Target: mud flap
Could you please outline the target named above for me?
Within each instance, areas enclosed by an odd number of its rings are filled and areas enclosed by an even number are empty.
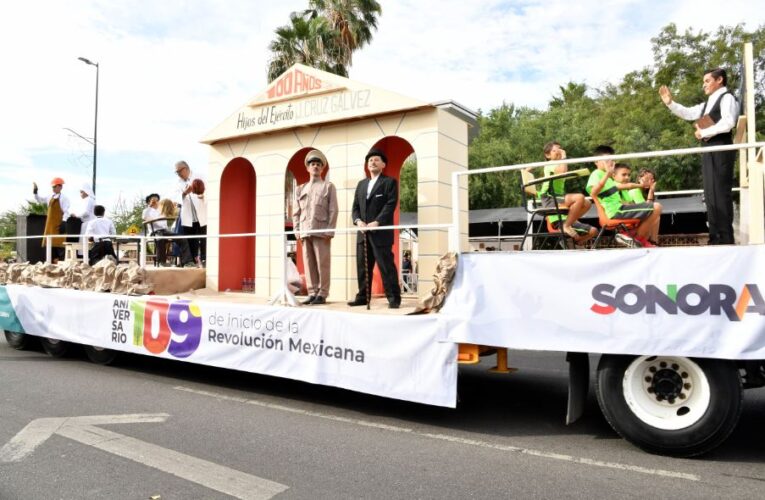
[[[565,360],[569,363],[568,403],[567,408],[566,425],[572,424],[580,418],[583,413],[587,398],[589,386],[589,357],[587,353],[580,353],[568,352]]]

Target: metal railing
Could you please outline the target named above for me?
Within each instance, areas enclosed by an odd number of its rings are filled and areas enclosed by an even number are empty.
[[[330,231],[336,234],[350,234],[369,231],[410,230],[448,230],[449,251],[459,252],[462,231],[460,193],[459,183],[462,176],[511,171],[545,166],[552,164],[576,165],[603,160],[615,160],[663,157],[681,155],[760,148],[756,156],[762,155],[765,142],[669,150],[667,151],[619,154],[526,163],[522,164],[475,169],[452,173],[452,219],[451,223],[429,224],[414,224],[359,228],[355,227],[301,231],[254,232],[194,235],[103,235],[81,234],[71,235],[67,234],[5,237],[0,238],[0,242],[44,238],[46,242],[46,262],[52,262],[52,239],[57,238],[78,238],[81,242],[82,260],[87,263],[89,238],[105,238],[115,240],[125,240],[138,243],[139,265],[146,266],[147,244],[148,240],[213,239],[236,238],[281,237],[283,242],[284,282],[284,290],[280,293],[281,299],[294,304],[294,299],[287,285],[287,242],[289,236],[299,234],[322,234]],[[698,190],[684,190],[661,193],[665,195],[684,194],[702,192]]]
[[[651,152],[631,153],[595,156],[579,158],[569,158],[561,160],[551,160],[504,166],[491,167],[453,172],[451,181],[452,199],[452,223],[454,227],[450,230],[449,251],[458,252],[460,248],[460,240],[463,228],[460,218],[461,211],[459,178],[466,176],[520,170],[545,166],[553,164],[558,165],[572,165],[588,163],[605,160],[619,160],[653,158],[737,150],[761,148],[754,156],[763,154],[762,148],[765,148],[765,142],[754,142],[750,143],[679,149]]]

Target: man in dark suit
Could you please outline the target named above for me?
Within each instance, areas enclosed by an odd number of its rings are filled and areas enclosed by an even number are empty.
[[[381,174],[387,163],[387,158],[381,150],[371,149],[365,158],[366,166],[372,176],[359,182],[356,188],[352,210],[353,225],[363,228],[393,225],[393,218],[398,198],[398,185],[396,180]],[[354,300],[347,303],[351,306],[367,305],[367,287],[372,285],[367,282],[367,276],[371,278],[375,262],[379,267],[390,308],[399,308],[401,301],[401,295],[397,272],[392,251],[394,236],[394,230],[381,230],[377,231],[358,231],[357,236],[357,272],[359,289]],[[365,271],[364,246],[367,246],[367,268]]]

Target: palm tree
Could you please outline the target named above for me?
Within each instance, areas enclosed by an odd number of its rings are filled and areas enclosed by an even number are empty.
[[[377,29],[378,17],[382,13],[380,3],[375,0],[309,0],[310,9],[307,13],[317,14],[327,20],[330,27],[336,31],[336,44],[340,52],[340,62],[347,66],[352,65],[352,53],[370,42],[372,38],[372,31]]]
[[[290,24],[276,28],[276,38],[269,45],[272,55],[268,67],[268,82],[272,81],[294,64],[301,63],[325,71],[344,76],[348,75],[347,67],[342,61],[341,52],[336,42],[338,34],[330,25],[329,21],[322,16],[301,14],[293,12],[290,16]]]

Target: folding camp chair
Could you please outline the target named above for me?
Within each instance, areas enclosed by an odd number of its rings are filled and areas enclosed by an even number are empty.
[[[542,207],[538,205],[537,192],[537,185],[549,181],[552,189],[552,180],[571,178],[589,174],[587,169],[580,169],[559,174],[537,178],[528,170],[521,170],[521,193],[523,204],[530,217],[520,247],[524,248],[526,237],[557,238],[556,244],[563,249],[567,248],[567,239],[571,239],[563,230],[562,218],[568,214],[568,208],[560,206],[557,199],[565,193],[556,193],[551,189],[551,195],[554,201],[554,207]],[[536,233],[534,229],[535,217],[543,217],[546,221],[546,232],[542,231],[541,223]],[[555,224],[549,220],[551,216],[556,217],[562,223]]]
[[[176,257],[174,254],[172,246],[175,240],[167,237],[155,238],[148,241],[152,242],[154,247],[153,252],[150,252],[149,246],[147,244],[147,258],[153,258],[155,268],[161,264],[158,261],[159,250],[159,245],[165,245],[167,250],[165,253],[166,258],[170,257],[171,261],[176,261],[175,264],[178,264]],[[148,236],[158,236],[158,230],[155,226],[155,223],[163,220],[167,222],[167,227],[171,227],[175,220],[175,218],[160,218],[152,221],[144,222],[144,233]]]
[[[623,231],[627,233],[634,234],[636,229],[642,221],[639,219],[610,219],[607,215],[598,197],[599,196],[591,196],[597,210],[600,228],[597,236],[592,245],[592,249],[597,248],[603,234],[607,231],[613,232],[614,234],[619,231]],[[633,239],[634,243],[634,246],[642,246],[638,241]]]

